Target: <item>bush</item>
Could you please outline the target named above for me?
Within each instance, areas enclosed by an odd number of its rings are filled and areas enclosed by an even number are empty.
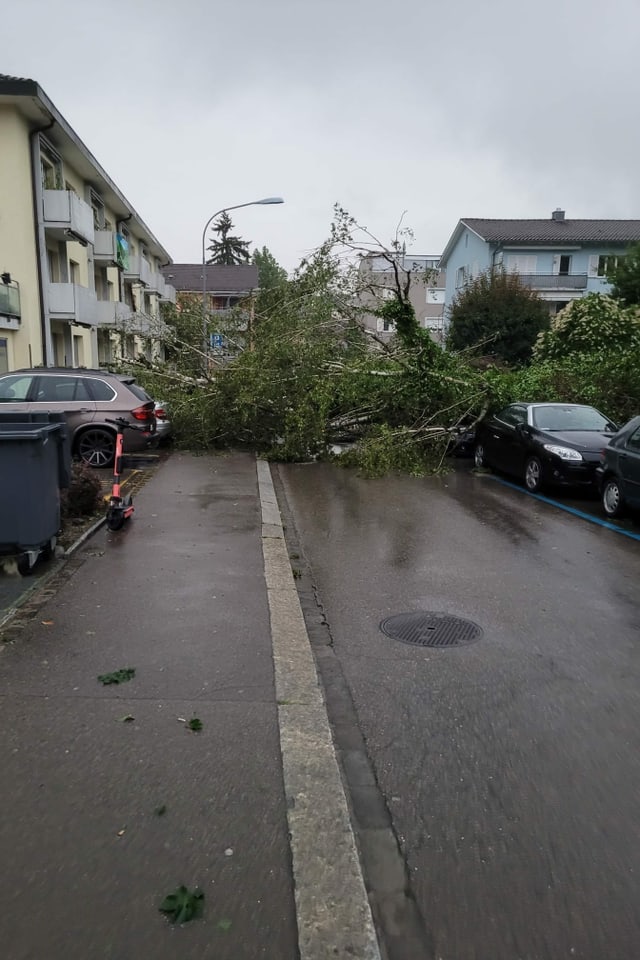
[[[554,317],[549,330],[543,332],[538,336],[534,349],[534,360],[539,361],[562,359],[570,355],[582,355],[602,352],[623,351],[640,347],[640,315],[636,307],[626,308],[620,301],[605,295],[593,293],[572,302]]]
[[[61,491],[61,513],[64,518],[74,518],[93,515],[103,507],[101,483],[97,474],[88,466],[82,462],[72,462],[71,479],[68,489]]]

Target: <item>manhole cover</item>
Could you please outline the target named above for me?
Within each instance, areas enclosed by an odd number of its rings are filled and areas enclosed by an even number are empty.
[[[408,644],[426,647],[447,647],[467,645],[479,639],[484,631],[475,623],[446,613],[418,611],[418,612],[401,614],[386,618],[381,622],[380,627],[383,633],[391,638]]]

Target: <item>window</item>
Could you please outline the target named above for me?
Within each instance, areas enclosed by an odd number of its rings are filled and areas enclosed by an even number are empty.
[[[469,276],[469,270],[468,266],[462,266],[457,269],[456,274],[456,286],[457,288],[462,286],[466,283]]]
[[[377,332],[379,333],[383,332],[387,333],[391,333],[395,332],[395,326],[392,321],[385,318],[377,318]]]
[[[601,255],[598,257],[597,272],[597,276],[600,277],[606,278],[611,271],[617,267],[619,258],[617,256],[609,255]]]
[[[522,274],[535,274],[537,269],[537,255],[510,255],[506,257],[506,271]]]
[[[566,276],[570,274],[571,266],[571,261],[572,259],[570,255],[561,255],[559,258],[559,275]]]
[[[44,144],[41,139],[40,150],[40,158],[42,185],[44,189],[48,189],[52,190],[64,188],[61,159],[52,148]]]
[[[428,288],[426,292],[426,304],[445,304],[445,290],[441,288]]]
[[[37,383],[35,401],[42,403],[52,403],[82,401],[87,402],[90,398],[84,379],[72,376],[42,376],[37,378]],[[78,338],[74,337],[74,341]]]
[[[527,423],[527,412],[524,406],[512,405],[497,413],[495,418],[511,426],[515,426],[520,423],[525,424]]]
[[[60,282],[60,259],[57,251],[47,248],[47,258],[50,282]]]
[[[640,427],[632,433],[628,440],[626,446],[632,449],[640,451]]]
[[[112,401],[116,396],[116,391],[106,382],[96,378],[85,378],[85,381],[92,395],[94,400],[101,401]]]
[[[85,366],[84,351],[84,338],[80,335],[73,335],[73,365],[77,367],[81,367]]]
[[[105,229],[105,210],[103,201],[97,194],[91,191],[91,205],[93,212],[94,228],[97,230],[101,230]]]
[[[76,285],[79,281],[79,264],[71,259],[69,262],[69,282]]]
[[[16,375],[3,378],[0,382],[0,403],[20,402],[26,400],[33,378],[32,376]]]
[[[4,373],[8,372],[8,342],[6,338],[0,338],[0,373]]]

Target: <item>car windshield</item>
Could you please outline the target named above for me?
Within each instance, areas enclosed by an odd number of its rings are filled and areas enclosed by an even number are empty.
[[[552,432],[559,431],[585,431],[614,432],[615,426],[594,408],[583,406],[575,406],[549,405],[540,407],[534,407],[532,413],[533,425],[539,429]]]

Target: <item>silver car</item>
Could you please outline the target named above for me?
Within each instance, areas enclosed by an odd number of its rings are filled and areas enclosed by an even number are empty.
[[[114,462],[116,428],[106,420],[123,417],[142,430],[124,430],[124,452],[136,452],[146,448],[155,442],[156,426],[153,401],[131,376],[115,374],[99,370],[68,368],[36,368],[19,370],[0,376],[0,411],[29,414],[51,412],[65,414],[68,423],[73,454],[92,467],[108,467]]]

